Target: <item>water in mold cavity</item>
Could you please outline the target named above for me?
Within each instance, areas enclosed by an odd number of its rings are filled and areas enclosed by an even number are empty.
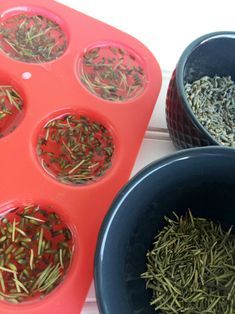
[[[23,101],[19,93],[10,85],[0,84],[0,137],[2,137],[12,132],[18,125],[22,119],[24,114]]]
[[[75,114],[66,114],[48,122],[41,131],[37,144],[37,152],[40,163],[45,170],[54,178],[63,183],[68,184],[80,185],[99,180],[111,166],[114,149],[114,145],[112,136],[108,129],[100,123],[83,115]]]
[[[116,102],[123,102],[136,97],[140,95],[144,90],[146,82],[146,75],[140,58],[133,52],[120,46],[110,45],[101,45],[87,50],[82,57],[79,64],[79,73],[81,81],[92,94],[109,101]]]
[[[65,51],[67,47],[67,41],[66,36],[59,24],[41,15],[33,15],[20,13],[5,19],[0,24],[0,50],[11,58],[24,62],[35,63],[39,63],[51,61],[60,57]]]
[[[12,303],[17,303],[40,299],[44,297],[56,288],[63,280],[70,265],[73,253],[74,246],[71,231],[56,212],[37,205],[27,205],[9,209],[8,211],[0,214],[0,299]]]

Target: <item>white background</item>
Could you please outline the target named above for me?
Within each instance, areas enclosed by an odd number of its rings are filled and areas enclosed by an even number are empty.
[[[165,114],[165,100],[166,92],[170,76],[182,52],[191,41],[204,34],[211,32],[225,30],[235,31],[235,0],[194,0],[196,1],[184,0],[173,1],[167,0],[147,0],[143,1],[121,0],[82,0],[60,0],[58,1],[88,15],[100,20],[130,34],[140,40],[152,51],[159,63],[163,72],[163,83],[161,92],[154,111],[132,174],[150,162],[174,151],[175,150],[171,142],[166,129]],[[98,311],[95,302],[94,289],[92,285],[82,314],[96,314]]]
[[[144,43],[153,52],[160,64],[163,70],[172,70],[182,51],[192,40],[206,33],[221,30],[235,30],[235,0],[194,0],[196,1],[188,0],[146,0],[144,1],[132,0],[60,0],[58,1],[86,14],[98,19],[132,35]]]

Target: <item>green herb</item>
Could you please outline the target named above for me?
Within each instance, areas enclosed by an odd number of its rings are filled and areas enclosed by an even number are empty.
[[[65,34],[57,23],[47,18],[40,15],[33,15],[19,14],[2,21],[0,25],[0,49],[10,57],[19,61],[36,63],[47,62],[58,58],[63,54],[67,46],[67,42]]]
[[[95,95],[109,101],[124,101],[142,94],[144,87],[146,78],[145,77],[144,72],[137,59],[133,54],[114,46],[103,46],[90,49],[84,54],[82,63],[81,64],[81,74],[80,78],[84,85]]]
[[[107,170],[111,165],[111,161],[114,150],[113,140],[108,130],[101,124],[91,120],[87,117],[74,115],[66,115],[48,123],[45,127],[38,141],[38,149],[40,161],[43,167],[55,178],[63,183],[72,184],[83,184],[87,182],[94,181],[105,174]]]
[[[221,144],[227,146],[235,147],[235,85],[230,76],[224,77],[214,76],[213,78],[205,76],[200,79],[185,85],[185,91],[189,102],[196,117],[205,129],[210,133],[213,138]]]
[[[3,136],[13,131],[17,125],[18,121],[19,123],[19,118],[22,117],[23,111],[22,112],[23,106],[23,100],[13,87],[9,85],[0,85],[0,136]]]
[[[63,223],[58,214],[42,209],[38,206],[30,206],[20,207],[16,210],[9,211],[7,216],[1,218],[0,223],[0,248],[1,252],[0,265],[0,296],[2,300],[17,303],[25,301],[33,298],[42,297],[54,289],[63,279],[71,262],[73,246],[72,234],[65,224]],[[54,258],[57,253],[59,257],[57,263]],[[70,237],[68,237],[64,230],[68,230]],[[53,238],[53,232],[58,235]]]
[[[194,218],[189,210],[184,217],[179,217],[175,214],[176,219],[174,220],[165,217],[167,224],[158,234],[155,238],[152,249],[147,254],[147,271],[140,276],[146,280],[146,287],[152,290],[152,300],[150,304],[157,310],[164,314],[181,313],[191,313],[196,314],[203,313],[226,314],[235,313],[235,267],[234,263],[235,249],[235,236],[231,234],[232,227],[226,233],[220,225],[208,220],[200,218]]]

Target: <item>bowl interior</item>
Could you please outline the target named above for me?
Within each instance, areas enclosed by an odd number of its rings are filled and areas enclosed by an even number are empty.
[[[150,249],[155,235],[164,225],[164,216],[172,217],[172,210],[179,215],[183,214],[190,208],[194,216],[204,217],[221,223],[225,229],[235,223],[235,181],[234,177],[235,169],[235,151],[229,148],[215,147],[208,147],[182,151],[160,161],[152,164],[146,168],[139,174],[124,188],[116,199],[104,223],[99,239],[96,258],[95,277],[97,298],[101,313],[124,314],[144,314],[157,313],[149,304],[151,297],[151,293],[145,289],[145,281],[139,277],[146,269],[146,251]]]
[[[221,76],[231,76],[234,81],[235,79],[235,60],[234,56],[235,52],[235,34],[229,33],[225,34],[218,34],[201,41],[197,47],[193,49],[193,50],[187,59],[184,67],[183,76],[184,83],[187,82],[191,83],[196,80],[200,79],[201,77],[206,75],[212,77],[216,75]]]
[[[176,68],[176,85],[177,91],[176,100],[179,96],[179,103],[176,101],[177,106],[171,110],[172,116],[176,118],[173,127],[174,132],[170,135],[179,139],[183,148],[186,141],[188,147],[210,145],[221,145],[221,143],[203,126],[194,113],[185,93],[185,84],[194,82],[204,76],[214,77],[215,75],[222,76],[231,76],[232,80],[235,81],[235,60],[234,56],[235,50],[235,32],[226,32],[218,32],[207,34],[193,41],[184,51],[180,58]]]

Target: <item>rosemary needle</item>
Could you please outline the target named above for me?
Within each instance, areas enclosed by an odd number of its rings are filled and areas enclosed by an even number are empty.
[[[190,209],[184,217],[178,217],[174,212],[175,220],[165,218],[167,224],[157,235],[154,240],[153,247],[146,255],[147,259],[146,272],[140,276],[146,280],[146,287],[152,291],[152,299],[150,304],[157,310],[164,314],[181,313],[212,313],[216,314],[221,313],[235,313],[235,267],[233,258],[235,254],[235,236],[231,233],[232,227],[225,233],[221,226],[202,218],[194,218]]]

